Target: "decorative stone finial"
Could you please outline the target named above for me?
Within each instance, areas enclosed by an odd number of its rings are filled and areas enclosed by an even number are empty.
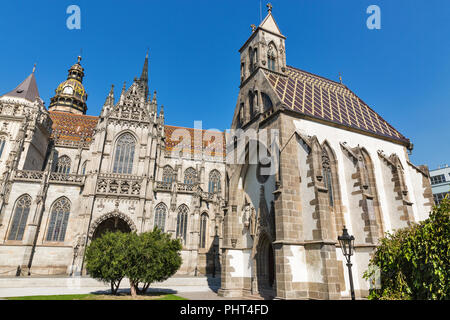
[[[251,26],[252,30],[252,32],[255,32],[256,28],[256,25],[252,24]]]
[[[342,85],[342,75],[340,71],[339,74],[339,81]]]
[[[32,73],[34,73],[36,69],[36,64],[35,62],[33,68]]]
[[[272,5],[273,4],[269,3],[265,6],[268,8],[268,12],[271,13],[272,9]]]
[[[81,54],[80,56],[79,54],[77,63],[80,64],[80,63],[82,59]]]

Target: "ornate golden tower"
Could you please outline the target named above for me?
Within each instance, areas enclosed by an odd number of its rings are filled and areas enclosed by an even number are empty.
[[[67,80],[60,84],[55,91],[55,96],[51,98],[49,109],[49,111],[57,111],[68,112],[78,114],[85,114],[87,109],[86,101],[87,99],[87,94],[82,83],[84,75],[84,70],[80,63],[81,61],[81,56],[78,56],[78,61],[70,68]]]

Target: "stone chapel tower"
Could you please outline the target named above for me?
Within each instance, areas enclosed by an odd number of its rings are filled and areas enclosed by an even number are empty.
[[[258,27],[252,25],[252,33],[240,50],[240,89],[231,128],[237,130],[227,137],[227,158],[233,156],[244,161],[227,165],[227,187],[222,248],[222,286],[218,294],[228,297],[251,295],[284,299],[338,299],[349,296],[348,280],[344,260],[337,239],[345,225],[356,238],[354,264],[356,295],[362,297],[368,294],[368,285],[362,276],[367,267],[371,254],[385,231],[408,226],[412,223],[426,218],[433,203],[427,173],[412,164],[408,158],[408,150],[412,149],[411,142],[389,124],[345,85],[287,65],[286,60],[285,38],[272,16],[272,7],[268,4],[268,14]],[[266,167],[274,168],[269,174],[264,174]]]

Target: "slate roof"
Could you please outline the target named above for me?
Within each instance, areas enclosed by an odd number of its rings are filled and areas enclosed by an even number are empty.
[[[288,66],[286,71],[287,77],[267,70],[263,70],[265,75],[277,95],[284,104],[286,108],[313,118],[341,125],[398,141],[404,143],[408,143],[410,141],[388,123],[355,94],[343,84],[318,76],[296,68]]]
[[[2,97],[16,97],[25,99],[31,102],[33,102],[38,98],[40,97],[35,77],[33,72],[21,83],[13,90],[3,95]]]

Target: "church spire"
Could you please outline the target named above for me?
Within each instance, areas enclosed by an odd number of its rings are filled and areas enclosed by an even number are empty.
[[[145,98],[147,99],[149,91],[148,88],[148,50],[147,52],[141,76],[139,80],[145,91]]]

